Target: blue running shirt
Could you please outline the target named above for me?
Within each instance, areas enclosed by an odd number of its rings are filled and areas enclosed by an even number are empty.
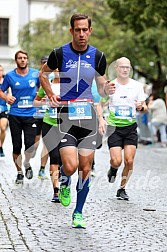
[[[16,99],[14,103],[10,106],[10,109],[9,114],[17,116],[31,116],[35,113],[36,109],[33,105],[33,101],[36,95],[37,89],[40,85],[39,78],[39,71],[35,69],[31,68],[29,68],[29,72],[24,76],[17,74],[16,69],[15,69],[10,72],[6,74],[2,85],[1,88],[4,93],[10,86],[12,93],[12,94]]]
[[[4,112],[8,110],[7,106],[6,101],[5,101],[2,99],[0,99],[0,113]],[[0,84],[0,90],[2,85],[3,84]]]
[[[93,99],[92,91],[91,88],[94,77],[99,75],[103,76],[105,74],[106,64],[106,59],[103,53],[99,51],[93,46],[89,45],[85,51],[79,52],[73,49],[71,43],[68,43],[57,49],[54,49],[50,55],[47,63],[50,69],[54,70],[57,68],[59,69],[60,81],[60,94],[61,100],[85,99]]]

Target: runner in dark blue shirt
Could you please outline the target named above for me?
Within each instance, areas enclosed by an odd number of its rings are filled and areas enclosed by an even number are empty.
[[[71,17],[70,26],[71,24],[70,30],[72,37],[72,42],[62,46],[58,49],[54,49],[50,55],[47,63],[43,67],[40,74],[40,81],[50,101],[51,107],[58,107],[57,112],[58,114],[59,130],[61,134],[61,141],[59,147],[62,162],[63,166],[61,168],[61,183],[59,193],[59,198],[62,205],[67,206],[71,203],[71,190],[70,192],[71,177],[78,168],[78,180],[76,188],[77,192],[77,199],[76,206],[73,213],[72,220],[72,226],[78,228],[85,228],[86,225],[82,216],[82,210],[89,191],[91,166],[94,158],[94,152],[96,148],[97,128],[97,121],[96,114],[93,102],[93,96],[91,90],[93,79],[95,78],[99,94],[103,97],[115,91],[114,90],[110,83],[106,81],[105,75],[106,63],[106,59],[103,53],[93,46],[88,45],[88,40],[92,31],[91,20],[87,15],[79,14],[75,14]],[[48,74],[58,68],[60,76],[60,95],[55,95],[51,89],[48,80]]]

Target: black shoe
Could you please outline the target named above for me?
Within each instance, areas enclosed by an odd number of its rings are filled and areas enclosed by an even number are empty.
[[[23,184],[23,181],[24,175],[19,173],[18,172],[17,177],[15,181],[16,184]]]
[[[32,179],[33,177],[33,171],[31,167],[30,165],[30,167],[25,169],[25,175],[27,179]]]
[[[115,169],[111,167],[110,168],[107,174],[108,178],[108,180],[110,183],[114,183],[114,182],[116,178],[117,170],[119,169]]]
[[[129,197],[126,192],[125,189],[121,188],[119,189],[118,189],[116,197],[119,199],[124,200],[129,200]]]
[[[5,155],[1,146],[0,151],[0,157],[4,157]]]
[[[91,168],[91,176],[94,177],[96,176],[95,171],[95,163],[93,161],[93,164]]]
[[[52,199],[51,202],[56,203],[60,203],[60,201],[58,195],[59,188],[55,187],[54,190],[54,194]]]
[[[56,203],[60,203],[59,196],[58,198],[58,193],[55,193],[53,196],[52,200],[51,201],[51,202]]]

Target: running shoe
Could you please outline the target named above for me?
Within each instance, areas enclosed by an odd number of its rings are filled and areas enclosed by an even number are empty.
[[[92,170],[91,173],[91,177],[95,177],[96,175],[95,170]]]
[[[58,194],[60,202],[63,206],[69,206],[71,201],[71,193],[70,186],[62,185],[61,184]]]
[[[52,200],[51,201],[51,202],[56,203],[60,203],[59,196],[58,198],[58,193],[55,193],[53,196]]]
[[[75,228],[86,228],[86,224],[84,220],[83,219],[82,213],[80,212],[74,212],[72,216],[72,227]]]
[[[115,169],[111,167],[110,168],[107,174],[108,178],[108,180],[110,183],[114,183],[114,182],[116,178],[117,170],[119,169]]]
[[[91,176],[94,177],[96,176],[95,172],[95,168],[94,161],[91,168]]]
[[[45,169],[40,169],[38,174],[38,178],[41,179],[48,179],[47,175],[46,177]]]
[[[126,192],[124,188],[119,188],[121,189],[118,189],[116,197],[119,199],[124,200],[129,200],[129,197]]]
[[[5,157],[5,155],[3,151],[4,150],[0,151],[0,157]]]
[[[33,171],[31,167],[30,165],[30,167],[25,169],[25,175],[27,179],[32,179],[33,177]]]
[[[24,175],[19,173],[18,172],[17,177],[15,181],[16,184],[23,184],[23,181]]]

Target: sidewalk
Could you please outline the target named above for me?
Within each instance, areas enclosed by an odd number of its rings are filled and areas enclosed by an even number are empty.
[[[117,200],[115,196],[119,184],[122,167],[119,169],[117,178],[114,184],[109,184],[106,176],[109,166],[109,155],[107,147],[105,143],[101,149],[96,151],[96,176],[93,178],[89,196],[85,205],[83,213],[87,224],[87,229],[83,230],[71,228],[71,217],[75,204],[76,199],[75,184],[72,188],[72,202],[70,206],[66,208],[59,204],[55,204],[51,202],[52,194],[52,187],[49,179],[43,181],[39,180],[37,176],[40,163],[40,149],[38,150],[37,155],[32,161],[34,173],[34,178],[30,181],[25,178],[24,186],[15,185],[16,171],[12,160],[10,132],[8,132],[4,148],[6,157],[0,159],[0,252],[44,252],[42,251],[50,252],[54,251],[63,252],[76,252],[80,251],[91,252],[134,252],[138,251],[149,252],[167,252],[167,202],[166,198],[167,190],[167,149],[156,146],[145,146],[139,145],[135,161],[134,171],[127,188],[127,192],[130,198],[129,202]],[[76,183],[76,173],[73,177],[73,183]],[[47,165],[47,171],[49,175],[49,165]]]

